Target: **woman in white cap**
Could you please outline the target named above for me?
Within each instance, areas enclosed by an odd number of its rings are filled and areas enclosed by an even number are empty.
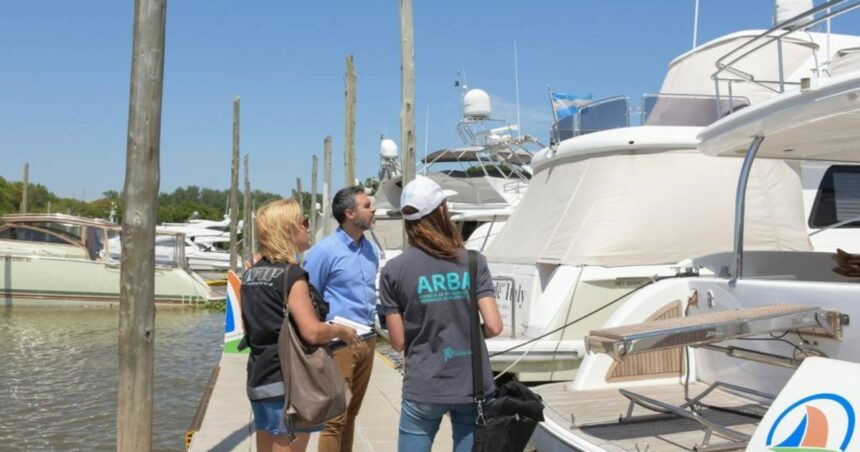
[[[471,361],[471,321],[470,284],[475,284],[484,337],[494,337],[502,331],[502,324],[486,259],[479,254],[476,281],[470,281],[466,250],[461,236],[449,218],[446,198],[455,192],[445,191],[429,178],[418,176],[404,188],[401,198],[401,207],[410,248],[387,263],[380,275],[380,299],[386,319],[392,346],[398,351],[407,350],[398,443],[398,451],[430,451],[443,415],[450,412],[455,452],[464,452],[472,449],[477,412],[474,397]],[[484,390],[490,394],[495,390],[486,346],[482,340]]]

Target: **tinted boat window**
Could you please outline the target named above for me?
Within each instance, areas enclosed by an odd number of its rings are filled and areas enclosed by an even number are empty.
[[[67,241],[43,231],[28,228],[24,226],[13,226],[0,232],[0,238],[5,239],[17,240],[35,242],[62,244],[68,245],[71,244]]]
[[[827,170],[820,184],[809,218],[809,226],[815,228],[825,227],[836,223],[854,218],[860,217],[860,167],[854,166],[834,165]],[[860,227],[860,220],[845,225],[840,227]]]

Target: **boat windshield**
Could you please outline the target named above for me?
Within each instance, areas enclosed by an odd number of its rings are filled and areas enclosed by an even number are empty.
[[[629,98],[625,96],[616,96],[593,102],[578,109],[576,113],[558,120],[553,126],[551,132],[554,141],[557,142],[577,136],[600,131],[626,127],[630,126],[630,113]]]
[[[57,234],[53,232],[27,225],[10,225],[0,229],[0,239],[47,243],[69,245],[74,245],[79,243],[79,241],[72,240],[65,236]]]
[[[33,222],[19,223],[43,230],[64,238],[69,241],[75,243],[82,243],[85,227],[77,224],[52,221],[45,221],[41,222]]]
[[[184,235],[168,234],[161,234],[157,233],[155,239],[155,265],[163,267],[184,267],[186,264]],[[118,261],[121,259],[122,247],[122,241],[119,229],[109,229],[108,250],[108,259]]]
[[[551,132],[554,143],[580,135],[631,126],[631,119],[636,111],[641,125],[654,126],[706,126],[720,119],[720,111],[726,114],[749,105],[749,99],[738,96],[730,98],[723,97],[719,101],[717,96],[660,93],[658,94],[644,94],[639,109],[633,109],[630,105],[629,98],[625,96],[616,96],[596,101],[578,109],[574,114],[558,120],[552,127]]]
[[[179,266],[184,260],[184,237],[175,235],[156,235],[155,242],[155,264],[161,266]]]

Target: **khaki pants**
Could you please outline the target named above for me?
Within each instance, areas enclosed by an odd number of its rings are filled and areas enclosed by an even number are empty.
[[[355,347],[344,347],[334,352],[333,356],[351,391],[352,397],[346,413],[329,421],[319,436],[319,452],[351,452],[353,445],[355,422],[370,380],[374,357],[376,337],[363,341]]]

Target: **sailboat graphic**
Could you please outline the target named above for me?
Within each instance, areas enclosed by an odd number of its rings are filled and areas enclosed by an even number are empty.
[[[856,415],[853,407],[849,401],[840,395],[829,393],[821,393],[802,398],[783,410],[770,427],[766,442],[767,447],[776,452],[847,452],[854,436]],[[782,421],[796,409],[802,410],[803,416],[798,425],[793,429],[791,434],[780,442],[782,435],[777,436],[777,430]],[[844,425],[839,422],[832,424],[828,421],[828,416],[839,415],[838,411],[829,406],[829,402],[834,402],[840,406],[844,412],[845,421]],[[841,441],[836,448],[828,448],[828,442],[841,436]],[[826,405],[813,406],[809,403],[820,400],[826,401]],[[839,434],[844,428],[844,434]]]
[[[826,416],[820,409],[807,405],[806,407],[806,413],[801,421],[790,436],[782,442],[771,449],[774,451],[829,451],[832,449],[826,449],[828,434],[828,424]]]
[[[244,331],[241,314],[241,281],[238,275],[230,270],[227,275],[227,300],[225,314],[224,352],[231,353],[242,353],[238,350],[238,346],[244,335]]]

